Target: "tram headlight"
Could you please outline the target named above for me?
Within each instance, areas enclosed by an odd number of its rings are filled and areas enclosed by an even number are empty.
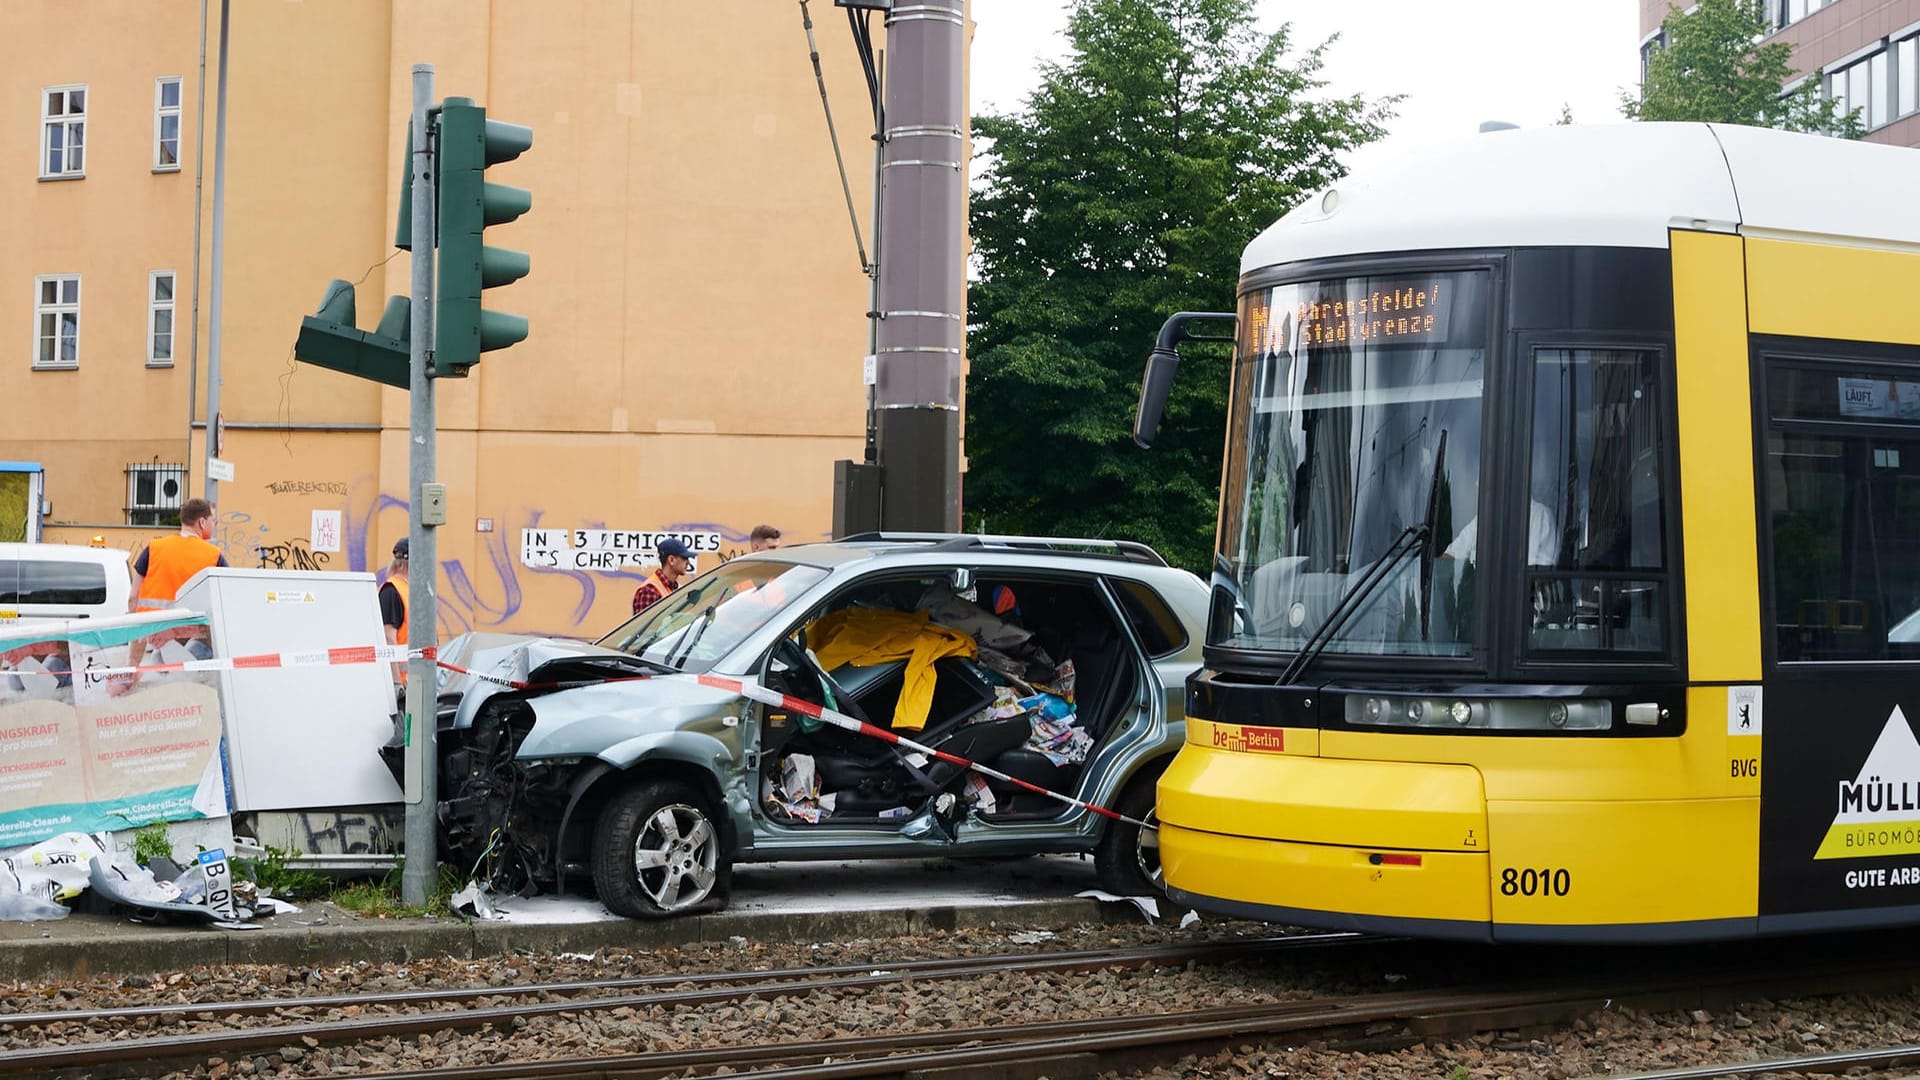
[[[1443,727],[1467,731],[1489,730],[1550,732],[1608,730],[1612,725],[1613,703],[1602,699],[1521,697],[1464,699],[1375,694],[1346,696],[1343,711],[1345,722],[1356,727],[1434,730]]]

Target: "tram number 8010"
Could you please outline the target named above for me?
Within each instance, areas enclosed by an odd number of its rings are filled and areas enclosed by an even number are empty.
[[[1504,868],[1501,873],[1500,890],[1502,895],[1565,897],[1571,892],[1571,875],[1567,869],[1524,869]]]

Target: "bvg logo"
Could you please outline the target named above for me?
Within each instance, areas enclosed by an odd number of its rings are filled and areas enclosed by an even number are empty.
[[[1214,747],[1234,751],[1276,753],[1284,752],[1284,729],[1268,727],[1231,727],[1215,725],[1212,730],[1212,742]]]

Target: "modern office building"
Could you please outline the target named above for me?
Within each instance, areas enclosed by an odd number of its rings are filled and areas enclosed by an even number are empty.
[[[468,379],[438,382],[438,477],[448,488],[447,526],[440,530],[442,627],[598,634],[626,614],[648,533],[697,533],[716,559],[744,548],[747,531],[765,521],[802,540],[830,529],[833,461],[862,456],[869,298],[798,5],[767,0],[331,0],[311,3],[234,0],[228,42],[220,331],[222,448],[235,476],[218,484],[217,538],[235,565],[378,570],[408,526],[408,395],[293,360],[294,338],[333,278],[356,282],[360,328],[372,329],[388,297],[410,293],[409,257],[393,247],[415,62],[437,66],[436,97],[466,96],[533,132],[532,150],[486,177],[532,190],[531,212],[487,231],[487,243],[530,253],[531,275],[488,294],[487,307],[528,317],[528,340],[485,357]],[[0,351],[0,461],[35,469],[43,538],[136,548],[203,486],[211,335],[221,0],[160,0],[113,6],[77,32],[69,3],[11,0],[0,6],[0,37],[14,48],[0,80],[0,324],[16,328],[15,351]],[[812,2],[821,62],[868,251],[872,251],[872,107],[845,16],[830,0]]]
[[[1844,109],[1858,108],[1870,141],[1920,147],[1920,19],[1920,0],[1765,0],[1773,30],[1767,40],[1793,44],[1792,63],[1799,72],[1819,78],[1826,95]],[[1672,6],[1688,6],[1679,0],[1641,0],[1642,61],[1660,41],[1662,23]]]

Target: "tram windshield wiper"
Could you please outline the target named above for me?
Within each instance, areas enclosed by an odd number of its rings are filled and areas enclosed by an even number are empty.
[[[1440,480],[1443,473],[1448,434],[1448,430],[1442,427],[1439,436],[1423,522],[1425,533],[1420,549],[1421,556],[1419,590],[1416,599],[1422,641],[1430,641],[1430,597],[1436,552],[1439,540],[1435,533],[1440,494]]]
[[[1396,537],[1387,550],[1340,599],[1318,626],[1280,676],[1279,685],[1287,685],[1295,681],[1332,641],[1335,635],[1358,610],[1363,602],[1386,580],[1405,557],[1415,551],[1430,530],[1424,522],[1408,526]]]
[[[1409,554],[1417,550],[1423,554],[1422,595],[1416,598],[1424,639],[1427,626],[1426,588],[1431,572],[1430,565],[1437,508],[1438,486],[1444,463],[1447,432],[1442,428],[1436,452],[1424,519],[1403,529],[1383,554],[1341,598],[1309,637],[1278,679],[1281,686],[1295,682],[1330,644],[1339,631]]]

